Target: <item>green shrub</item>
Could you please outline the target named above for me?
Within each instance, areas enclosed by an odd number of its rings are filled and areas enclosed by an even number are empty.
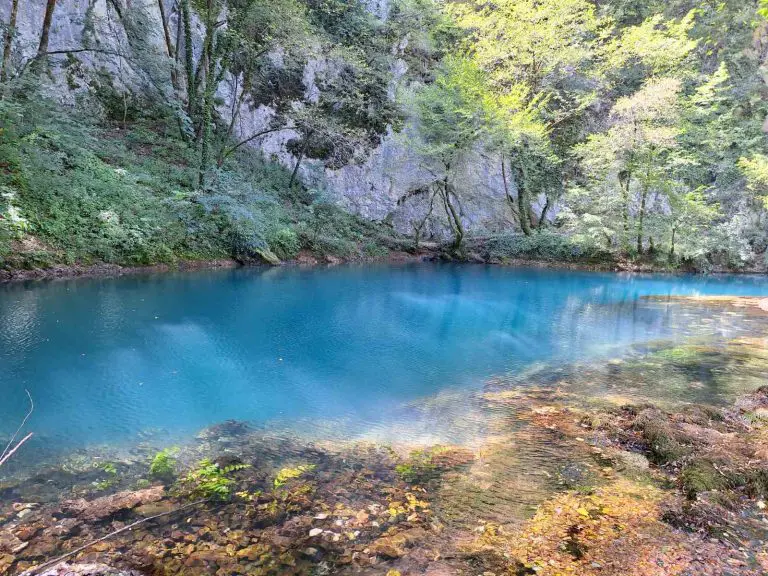
[[[379,259],[384,258],[388,255],[389,251],[386,247],[379,244],[373,241],[368,241],[363,247],[363,252],[366,257],[370,258]]]
[[[261,254],[270,249],[281,259],[293,259],[304,246],[322,254],[349,257],[363,252],[378,257],[390,231],[344,212],[317,192],[289,186],[290,171],[247,148],[230,157],[222,168],[212,169],[205,191],[196,190],[196,165],[199,154],[193,143],[177,137],[177,118],[166,111],[151,108],[136,100],[125,100],[107,84],[101,84],[78,110],[100,110],[107,113],[101,117],[89,112],[88,118],[31,92],[0,100],[0,154],[5,168],[0,173],[0,190],[11,197],[13,213],[25,218],[23,234],[33,236],[51,250],[11,255],[11,242],[20,235],[18,227],[11,229],[9,217],[0,217],[0,264],[36,268],[57,264],[105,262],[134,265],[190,259],[233,257],[246,261],[263,259]],[[0,198],[0,215],[8,211],[11,203]]]
[[[528,236],[517,234],[507,234],[494,237],[488,240],[486,247],[488,258],[492,260],[521,259],[573,262],[585,262],[604,261],[612,259],[612,254],[602,247],[588,239],[577,240],[548,230],[539,230]]]
[[[267,242],[272,251],[282,260],[289,260],[295,258],[298,254],[301,248],[301,244],[298,236],[295,231],[287,227],[281,227],[268,235]]]

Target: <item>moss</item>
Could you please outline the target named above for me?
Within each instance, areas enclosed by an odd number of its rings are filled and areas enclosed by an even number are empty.
[[[717,468],[713,462],[703,459],[698,459],[687,464],[683,469],[680,476],[683,491],[688,499],[695,500],[701,493],[713,490],[721,490],[729,488],[733,484],[727,475]]]
[[[764,468],[759,468],[757,469],[749,470],[746,475],[745,484],[747,492],[751,497],[758,498],[764,498],[768,497],[768,469]]]
[[[666,416],[660,411],[656,409],[645,409],[637,416],[634,426],[641,432],[647,444],[653,461],[660,464],[665,464],[679,461],[690,453],[690,449],[681,443],[670,425]]]
[[[397,465],[395,468],[396,473],[406,482],[411,483],[422,483],[427,481],[436,476],[436,469],[434,465],[426,461],[421,462],[410,462]]]
[[[702,426],[709,426],[714,423],[720,423],[724,421],[724,417],[720,410],[712,406],[698,405],[694,405],[684,409],[682,414],[684,421]]]
[[[395,468],[396,473],[405,481],[411,483],[424,483],[434,478],[441,472],[461,467],[470,464],[475,458],[471,451],[461,448],[437,445],[426,450],[416,450],[411,452],[407,461],[399,464]]]

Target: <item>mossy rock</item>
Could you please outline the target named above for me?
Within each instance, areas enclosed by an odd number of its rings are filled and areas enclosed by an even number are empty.
[[[702,459],[700,460],[694,460],[686,465],[683,469],[680,476],[683,490],[687,498],[694,500],[702,493],[714,490],[722,490],[727,489],[733,486],[733,482],[728,475],[717,469],[716,465],[712,461]]]
[[[764,498],[768,497],[768,468],[758,468],[747,471],[746,476],[745,485],[748,493],[751,497],[760,498]]]
[[[267,248],[263,248],[259,249],[256,249],[255,252],[264,262],[278,267],[281,263],[280,259],[270,250]]]
[[[679,461],[691,452],[690,448],[682,444],[669,422],[665,414],[656,409],[645,409],[638,415],[633,426],[641,432],[648,445],[652,460],[657,463],[664,464]]]

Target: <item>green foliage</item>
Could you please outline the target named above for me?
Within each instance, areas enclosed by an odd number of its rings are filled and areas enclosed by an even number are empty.
[[[414,484],[419,484],[427,482],[432,479],[437,477],[440,472],[450,468],[466,464],[468,462],[460,457],[446,462],[439,462],[440,456],[449,455],[454,451],[450,448],[438,445],[425,450],[413,450],[406,461],[396,465],[395,472],[406,482]]]
[[[231,477],[232,473],[245,469],[248,465],[240,464],[233,464],[222,467],[207,458],[199,462],[198,467],[187,474],[181,482],[189,488],[191,496],[220,500],[227,500],[231,495],[231,491],[235,481]]]
[[[187,259],[234,257],[245,261],[262,260],[261,253],[272,250],[281,259],[294,258],[302,247],[340,256],[356,256],[365,242],[378,243],[379,228],[361,221],[326,202],[306,207],[305,200],[288,190],[289,171],[246,150],[233,157],[220,169],[210,172],[205,191],[195,190],[195,151],[187,142],[168,135],[160,120],[130,124],[127,129],[117,129],[109,124],[101,126],[48,102],[42,109],[19,100],[15,106],[5,100],[1,106],[12,119],[11,128],[0,134],[0,153],[10,167],[0,173],[0,265],[6,256],[14,267],[46,267],[58,262],[71,263],[111,262],[121,264],[150,264]],[[11,252],[11,242],[29,239],[40,249]]]
[[[615,255],[589,238],[573,238],[547,230],[540,230],[528,236],[520,234],[511,234],[492,237],[487,243],[487,253],[489,259],[497,261],[516,259],[569,262],[606,262],[614,259]]]
[[[768,156],[761,154],[756,154],[749,158],[743,157],[739,159],[738,166],[745,176],[749,189],[757,195],[764,203],[768,204]]]
[[[267,237],[267,243],[273,252],[282,260],[292,259],[296,257],[301,248],[299,237],[293,229],[284,226],[270,232]]]
[[[291,480],[299,478],[315,469],[317,465],[310,464],[306,465],[301,465],[294,467],[286,467],[281,469],[276,476],[273,482],[274,488],[279,488],[283,486]]]
[[[382,253],[394,241],[392,231],[383,225],[365,221],[351,215],[327,200],[323,194],[318,192],[314,201],[297,215],[299,222],[296,229],[300,244],[316,253],[346,258],[360,256],[361,246],[368,246],[368,252],[375,246],[379,247],[378,252]]]
[[[153,458],[149,468],[149,474],[151,478],[167,482],[172,480],[176,474],[176,455],[178,452],[178,448],[172,447],[159,451]]]
[[[117,483],[118,477],[118,470],[114,463],[108,462],[101,466],[101,471],[105,473],[108,477],[93,483],[95,490],[102,491],[109,489]]]
[[[439,223],[418,230],[450,228],[457,253],[474,220],[468,212],[485,192],[461,181],[480,156],[497,165],[505,180],[488,250],[492,258],[602,259],[610,255],[641,257],[657,263],[745,266],[768,254],[768,232],[763,224],[768,208],[768,147],[761,127],[768,113],[762,69],[768,7],[764,1],[725,0],[699,8],[687,0],[632,2],[628,0],[508,0],[441,3],[433,0],[393,0],[381,15],[363,3],[346,0],[183,0],[179,5],[182,23],[190,17],[201,30],[182,25],[183,55],[156,42],[157,16],[143,4],[126,6],[115,26],[116,46],[129,52],[130,81],[115,79],[109,56],[94,52],[87,67],[75,52],[56,61],[78,101],[72,110],[46,99],[45,77],[32,73],[14,54],[0,109],[0,263],[6,267],[36,267],[62,263],[149,264],[183,259],[232,257],[244,262],[295,258],[301,249],[344,258],[381,257],[401,243],[386,226],[361,222],[297,183],[307,172],[306,157],[333,169],[364,161],[387,133],[409,123],[402,140],[428,176],[412,190],[397,191],[436,201]],[[247,149],[258,135],[241,134],[244,112],[264,106],[273,111],[267,129],[286,131],[285,145],[296,163],[288,169]],[[83,42],[92,46],[97,15],[89,8],[84,19]],[[541,213],[533,213],[539,196],[547,200]],[[217,100],[222,93],[234,95],[235,102]],[[544,217],[559,214],[555,227]],[[510,233],[498,235],[507,221]]]

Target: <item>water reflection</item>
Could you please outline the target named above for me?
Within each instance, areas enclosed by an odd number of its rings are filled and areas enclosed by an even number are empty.
[[[740,315],[720,313],[714,322],[709,311],[638,300],[644,294],[768,294],[768,290],[759,279],[654,277],[434,265],[395,267],[215,271],[185,274],[0,286],[0,387],[4,400],[0,408],[0,433],[9,434],[25,405],[24,387],[30,390],[38,406],[29,426],[37,432],[34,454],[104,443],[131,443],[151,429],[169,442],[228,418],[253,422],[257,426],[299,428],[331,421],[339,436],[385,439],[446,437],[452,441],[462,427],[435,426],[434,422],[452,422],[445,412],[462,408],[469,429],[482,419],[467,414],[467,398],[494,374],[518,375],[536,362],[556,367],[600,357],[623,355],[630,345],[666,339],[676,341],[695,336],[732,337],[752,329]],[[413,410],[412,402],[439,393],[448,399],[438,411]],[[602,384],[593,393],[607,393]]]

